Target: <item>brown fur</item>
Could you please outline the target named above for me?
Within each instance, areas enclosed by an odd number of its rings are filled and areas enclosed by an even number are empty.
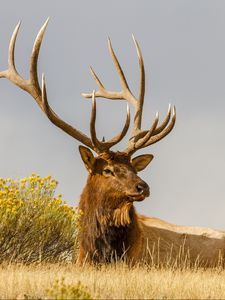
[[[127,194],[133,192],[134,186],[141,181],[132,165],[128,156],[120,153],[116,154],[112,153],[103,154],[97,157],[94,162],[88,178],[87,183],[81,195],[80,204],[80,208],[83,212],[81,223],[81,230],[79,238],[80,242],[80,247],[79,262],[90,261],[97,263],[111,262],[112,260],[119,259],[124,256],[125,251],[129,257],[129,253],[134,252],[134,248],[138,247],[138,239],[141,238],[141,231],[131,197]],[[114,166],[115,176],[110,177],[106,177],[102,174],[103,170],[106,166],[110,167]],[[130,188],[128,188],[130,179]]]
[[[143,249],[146,249],[144,258],[148,263],[165,264],[176,264],[181,265],[185,263],[191,265],[196,265],[206,267],[211,267],[219,265],[217,264],[224,266],[225,244],[225,232],[202,227],[180,226],[175,225],[156,218],[137,215],[143,238]],[[144,257],[140,252],[138,259]]]
[[[122,200],[119,204],[118,198],[117,194],[106,198],[101,189],[98,189],[99,184],[96,191],[92,184],[91,191],[92,197],[88,192],[89,184],[84,190],[81,196],[80,208],[84,213],[81,221],[80,244],[81,249],[80,252],[79,261],[82,262],[83,260],[92,261],[96,263],[100,263],[111,262],[112,260],[121,258],[126,251],[129,251],[130,247],[134,247],[137,241],[136,236],[141,234],[133,204]],[[118,203],[114,208],[109,203],[111,202]],[[93,203],[89,204],[89,199]],[[106,205],[103,208],[102,204]]]
[[[107,154],[102,154],[95,158],[91,158],[92,164],[84,160],[88,167],[90,173],[85,187],[81,195],[80,204],[80,208],[83,212],[81,223],[81,231],[79,236],[80,244],[80,250],[78,261],[81,264],[86,261],[96,263],[108,263],[125,257],[131,263],[143,262],[151,264],[182,264],[186,262],[204,266],[213,266],[223,261],[224,257],[225,243],[225,232],[203,228],[173,225],[159,219],[142,216],[136,213],[133,203],[138,199],[128,196],[134,193],[137,184],[145,184],[138,176],[130,158],[122,153],[115,153],[111,152]],[[104,168],[109,168],[114,171],[114,175],[104,175]]]

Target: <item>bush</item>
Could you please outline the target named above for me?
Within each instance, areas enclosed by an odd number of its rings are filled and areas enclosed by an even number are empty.
[[[58,299],[62,300],[67,299],[78,299],[89,300],[93,299],[86,286],[82,285],[80,281],[76,284],[75,285],[71,284],[65,284],[64,278],[62,278],[61,281],[57,280],[54,282],[52,287],[46,290],[47,295],[48,299]]]
[[[0,179],[0,261],[27,262],[44,261],[53,262],[71,259],[72,253],[76,244],[76,240],[79,216],[79,210],[70,206],[62,201],[62,195],[55,196],[55,190],[58,183],[50,176],[43,178],[33,173],[30,177],[18,180],[8,179]]]

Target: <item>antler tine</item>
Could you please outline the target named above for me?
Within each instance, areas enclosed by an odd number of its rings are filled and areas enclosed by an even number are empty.
[[[170,120],[171,116],[171,112],[172,108],[171,109],[171,104],[169,104],[168,110],[166,116],[164,120],[161,124],[161,125],[156,128],[153,133],[153,136],[161,132],[168,124]]]
[[[143,58],[142,53],[140,47],[133,34],[132,35],[132,36],[135,46],[138,58],[139,64],[140,74],[139,93],[139,100],[137,103],[137,108],[135,113],[134,122],[134,126],[133,133],[131,134],[135,134],[135,131],[139,131],[141,129],[142,115],[143,106],[144,102],[145,90],[145,71]]]
[[[145,73],[144,62],[140,46],[139,45],[133,34],[132,33],[132,37],[135,45],[138,58],[139,62],[140,74],[140,79],[139,96],[139,101],[142,102],[144,101],[145,89]]]
[[[92,109],[90,126],[91,138],[93,144],[95,149],[94,150],[98,153],[105,151],[107,151],[113,146],[121,141],[126,134],[128,130],[130,122],[130,112],[128,104],[127,106],[127,116],[125,124],[121,132],[116,136],[110,140],[109,141],[105,141],[105,139],[101,141],[98,140],[96,133],[95,123],[96,121],[96,107],[95,90],[93,90],[92,95]]]
[[[138,142],[135,142],[135,138],[131,138],[128,144],[128,146],[124,152],[125,152],[131,155],[136,151],[139,149],[143,148],[153,134],[157,126],[159,119],[159,113],[157,112],[153,123],[151,127],[148,131],[142,132],[144,135],[143,137],[139,137],[137,141]]]
[[[91,116],[90,127],[91,139],[96,151],[97,151],[98,153],[101,148],[101,143],[98,139],[96,133],[95,125],[96,121],[96,105],[95,94],[95,90],[93,90],[92,97],[92,109]]]
[[[113,49],[112,44],[110,38],[108,38],[108,45],[109,51],[111,56],[116,69],[120,79],[120,82],[122,90],[125,93],[123,94],[129,93],[127,94],[131,94],[129,87],[127,82],[123,71],[121,67],[117,57]],[[130,101],[132,102],[133,100],[128,99],[128,101]],[[127,95],[130,96],[132,95]]]
[[[45,32],[49,21],[49,18],[47,18],[47,19],[39,31],[37,35],[34,43],[30,60],[30,81],[32,85],[34,85],[37,90],[37,93],[40,94],[40,88],[38,79],[37,66],[38,58],[40,49],[44,35]]]
[[[162,139],[171,132],[174,127],[176,120],[176,109],[174,105],[172,111],[172,116],[170,124],[162,130],[162,131],[155,135],[151,136],[149,140],[144,144],[144,147],[146,147],[155,143],[161,140]]]
[[[90,71],[94,79],[99,87],[100,90],[104,90],[104,87],[102,83],[91,66],[90,67]]]
[[[37,66],[35,69],[34,64],[34,60],[35,59],[31,58],[31,67],[29,68],[33,69],[33,73],[28,80],[23,79],[21,75],[17,72],[15,64],[15,57],[14,57],[16,41],[19,30],[21,23],[19,21],[14,30],[10,40],[8,54],[8,69],[2,72],[0,72],[0,77],[3,77],[8,79],[16,85],[32,95],[38,103],[42,110],[41,102],[39,98],[39,96],[41,93],[41,89],[40,89],[37,77]],[[36,65],[37,63],[38,55],[42,40],[44,33],[41,29],[36,37],[40,36],[40,32],[42,35],[42,37],[38,46],[38,50],[36,54]],[[48,19],[44,25],[46,29]],[[35,78],[36,76],[36,81],[32,80],[34,76]],[[35,46],[36,42],[35,42],[34,47],[35,49]],[[33,57],[33,52],[32,55]]]
[[[99,88],[99,90],[95,92],[95,97],[100,97],[107,98],[113,100],[123,99],[123,92],[115,92],[109,91],[104,88],[104,86],[95,72],[91,66],[90,67],[90,72],[92,76]],[[82,93],[81,95],[86,98],[92,98],[92,93]]]
[[[144,137],[138,140],[138,142],[136,144],[136,148],[138,149],[140,148],[149,140],[152,135],[152,134],[156,128],[159,120],[159,114],[157,111],[155,119],[150,129],[149,129]]]
[[[18,86],[25,90],[26,90],[27,81],[22,78],[18,73],[15,66],[15,60],[14,55],[15,49],[15,45],[18,33],[21,23],[20,21],[19,21],[14,30],[10,40],[8,52],[8,69],[1,72],[0,73],[0,78],[6,78],[8,79]]]
[[[168,111],[164,120],[161,124],[160,126],[156,127],[156,128],[152,134],[152,136],[153,136],[161,132],[168,124],[170,120],[171,114],[171,104],[169,104]],[[143,137],[147,134],[148,130],[143,130],[145,131],[140,131],[139,133],[135,135],[135,140],[137,140]]]
[[[15,54],[15,45],[18,33],[21,23],[21,21],[19,21],[14,30],[9,44],[8,61],[8,66],[9,70],[12,70],[17,73],[15,65],[14,52]]]
[[[157,142],[164,138],[167,135],[171,132],[175,124],[176,120],[176,111],[175,106],[173,107],[172,112],[172,116],[171,120],[170,120],[171,110],[170,106],[169,105],[169,110],[167,115],[163,123],[157,128],[158,119],[158,115],[156,115],[156,117],[150,130],[148,131],[144,131],[140,132],[145,136],[141,137],[140,133],[138,137],[138,138],[135,136],[134,138],[130,139],[130,141],[126,150],[124,151],[131,155],[136,151],[139,149],[144,148]],[[136,143],[134,139],[137,139]],[[169,124],[167,127],[168,122]]]

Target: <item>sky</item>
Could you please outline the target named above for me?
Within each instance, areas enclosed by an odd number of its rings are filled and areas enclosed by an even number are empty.
[[[27,78],[29,74],[29,61],[33,42],[39,29],[49,16],[50,21],[42,44],[38,67],[40,79],[43,72],[46,77],[48,99],[51,106],[62,118],[75,127],[89,135],[89,126],[91,103],[82,97],[80,93],[92,91],[96,86],[88,71],[91,64],[108,89],[120,90],[119,81],[107,48],[107,36],[111,38],[114,47],[125,73],[131,89],[134,93],[138,92],[139,75],[138,62],[132,38],[132,32],[140,44],[145,62],[146,76],[146,92],[143,119],[143,128],[148,128],[159,110],[161,121],[166,114],[169,102],[177,107],[177,122],[172,132],[160,142],[136,153],[153,153],[154,159],[149,167],[139,174],[151,187],[151,196],[140,203],[136,204],[137,211],[149,216],[154,216],[175,224],[212,227],[225,230],[225,44],[225,0],[117,0],[109,1],[101,0],[31,1],[26,0],[14,1],[1,1],[0,22],[0,70],[7,69],[7,54],[10,37],[18,21],[22,21],[16,47],[16,63],[18,71]],[[31,96],[13,85],[5,79],[0,79],[0,128],[1,132],[0,147],[0,155],[1,177],[23,178],[34,172],[43,177],[51,175],[60,182],[57,191],[72,205],[77,205],[87,177],[87,173],[78,151],[79,142],[75,140],[53,125],[41,111]],[[97,132],[99,137],[111,138],[123,127],[126,111],[126,101],[97,100]],[[120,150],[126,147],[127,138],[114,148]]]

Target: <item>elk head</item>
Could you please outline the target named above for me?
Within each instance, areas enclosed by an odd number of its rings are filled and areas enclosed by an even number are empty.
[[[119,76],[122,91],[114,92],[105,89],[102,83],[92,68],[90,68],[92,75],[98,86],[98,91],[90,93],[82,94],[84,97],[92,99],[92,110],[90,124],[90,137],[70,125],[61,119],[52,109],[48,103],[46,89],[45,77],[42,74],[42,83],[41,88],[38,80],[37,65],[39,52],[44,34],[48,23],[48,19],[38,33],[33,48],[30,61],[30,76],[28,80],[24,79],[17,71],[14,59],[14,53],[16,40],[20,25],[20,23],[17,25],[12,35],[9,46],[8,63],[8,69],[4,71],[0,72],[0,78],[6,78],[16,85],[30,94],[34,99],[38,105],[50,120],[54,124],[68,134],[86,146],[80,146],[80,153],[82,158],[89,173],[89,181],[93,182],[95,177],[96,187],[100,187],[104,186],[107,191],[113,194],[119,194],[128,201],[138,201],[142,200],[149,195],[149,188],[147,184],[137,176],[137,172],[142,170],[149,164],[153,157],[152,155],[142,155],[132,159],[131,156],[138,150],[157,142],[166,136],[174,127],[176,115],[174,107],[169,106],[168,112],[163,122],[158,126],[159,117],[157,113],[153,123],[148,130],[142,130],[141,125],[145,91],[145,74],[143,58],[138,44],[133,36],[139,62],[140,74],[140,83],[139,96],[135,97],[130,90],[122,69],[112,47],[111,41],[108,40],[109,51]],[[127,148],[119,152],[113,152],[110,149],[124,138],[128,130],[130,122],[130,117],[129,106],[127,103],[127,116],[125,124],[121,132],[109,141],[100,141],[97,137],[95,128],[96,114],[96,98],[99,97],[114,100],[126,100],[129,104],[133,105],[135,110],[133,126]],[[98,157],[94,157],[90,149],[97,153]]]

